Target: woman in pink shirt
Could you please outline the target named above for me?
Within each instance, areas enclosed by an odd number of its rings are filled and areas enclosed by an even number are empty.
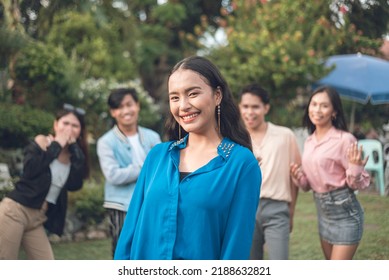
[[[305,191],[312,189],[317,210],[319,233],[323,252],[326,259],[352,259],[356,251],[362,236],[364,216],[363,210],[354,194],[354,190],[363,189],[370,185],[370,176],[364,168],[368,158],[362,159],[362,147],[358,147],[356,138],[348,132],[339,95],[335,90],[329,87],[320,87],[314,91],[308,103],[303,119],[303,123],[311,135],[305,141],[301,167],[296,163],[291,163],[291,172],[293,181]]]

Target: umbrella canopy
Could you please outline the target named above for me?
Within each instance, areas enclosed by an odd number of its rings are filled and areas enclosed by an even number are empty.
[[[364,104],[369,103],[369,99],[372,104],[382,104],[389,103],[389,62],[385,60],[359,53],[357,54],[336,55],[328,58],[325,63],[325,67],[335,67],[329,74],[315,83],[314,86],[325,85],[331,86],[337,90],[342,97]]]

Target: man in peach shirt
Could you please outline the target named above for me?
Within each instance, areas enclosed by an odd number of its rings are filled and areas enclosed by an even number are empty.
[[[291,182],[290,169],[291,162],[301,162],[300,152],[298,146],[296,138],[291,129],[265,121],[265,117],[270,109],[270,101],[268,92],[257,84],[252,84],[243,88],[240,93],[240,99],[239,108],[246,127],[251,135],[253,151],[259,162],[263,174],[263,178],[259,205],[256,216],[256,223],[251,252],[251,259],[264,259],[264,247],[266,243],[268,258],[274,260],[283,260],[288,259],[289,251],[289,236],[293,226],[293,217],[297,196],[297,187]]]

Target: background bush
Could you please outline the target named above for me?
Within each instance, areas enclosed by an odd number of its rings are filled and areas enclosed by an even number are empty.
[[[46,134],[50,133],[53,125],[54,117],[53,115],[44,111],[36,109],[33,109],[27,106],[0,103],[0,147],[5,148],[22,148],[27,144],[29,139],[33,139],[37,134]]]
[[[101,223],[104,219],[105,215],[105,209],[103,208],[104,196],[104,190],[101,184],[94,180],[86,180],[83,187],[80,191],[69,193],[69,211],[73,211],[83,224],[84,226],[88,226],[97,224]]]
[[[13,183],[10,181],[4,182],[1,178],[0,180],[0,184],[7,184],[1,188],[0,189],[0,201],[14,188]]]

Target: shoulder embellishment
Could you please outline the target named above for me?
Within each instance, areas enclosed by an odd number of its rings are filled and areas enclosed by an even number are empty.
[[[170,149],[170,150],[179,145],[183,143],[184,143],[185,139],[186,138],[181,138],[181,139],[176,141],[171,144]]]
[[[223,142],[219,144],[219,147],[224,154],[226,158],[228,158],[231,152],[231,151],[235,145],[234,143],[223,143]]]

